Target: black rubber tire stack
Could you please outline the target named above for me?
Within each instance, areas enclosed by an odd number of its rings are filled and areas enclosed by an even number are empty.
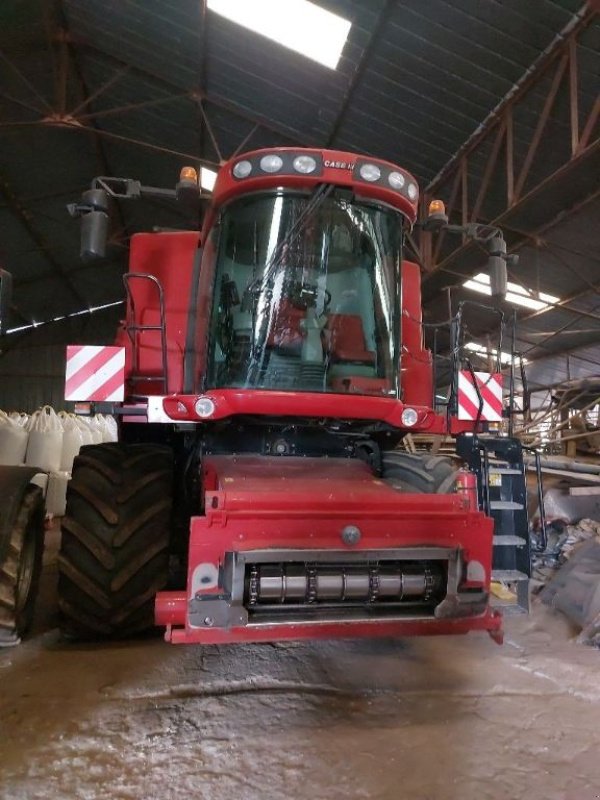
[[[165,587],[168,578],[169,546],[173,484],[173,457],[170,448],[151,444],[122,445],[111,443],[84,447],[75,461],[67,496],[67,507],[62,526],[62,538],[59,559],[59,603],[61,632],[69,639],[125,638],[143,632],[154,626],[154,596]]]
[[[33,484],[29,484],[25,489],[13,521],[0,542],[0,639],[6,644],[17,644],[31,627],[41,571],[44,542],[44,502],[42,490]]]
[[[452,490],[456,477],[457,469],[451,460],[442,456],[438,456],[427,453],[418,455],[395,451],[386,451],[382,453],[383,465],[383,478],[395,488],[405,492],[428,493],[447,493]]]

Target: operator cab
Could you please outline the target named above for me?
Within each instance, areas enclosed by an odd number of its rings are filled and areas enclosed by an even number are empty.
[[[396,367],[399,355],[399,275],[401,260],[402,214],[382,204],[355,200],[351,192],[322,183],[311,193],[282,188],[243,196],[226,205],[214,230],[216,259],[205,388],[232,388],[366,394],[384,396],[396,395]]]

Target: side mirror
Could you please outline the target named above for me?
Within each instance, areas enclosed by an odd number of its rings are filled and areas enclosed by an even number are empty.
[[[103,258],[106,254],[106,246],[108,238],[108,225],[109,219],[107,213],[100,211],[91,211],[83,216],[81,220],[80,253],[82,260],[87,261],[98,258]]]
[[[5,334],[8,326],[8,320],[12,298],[12,274],[6,271],[7,270],[0,269],[0,336]]]
[[[488,259],[488,271],[490,279],[491,295],[495,298],[503,299],[507,291],[507,265],[505,259],[500,256],[490,256]]]
[[[80,256],[84,261],[104,257],[106,253],[106,246],[108,238],[109,225],[108,206],[108,193],[102,189],[89,189],[82,194],[81,203],[68,205],[68,210],[71,216],[81,218]]]

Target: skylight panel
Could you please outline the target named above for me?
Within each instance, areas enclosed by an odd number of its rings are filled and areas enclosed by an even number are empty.
[[[209,9],[230,20],[268,38],[332,69],[336,69],[351,26],[351,22],[306,0],[208,0],[207,5]]]
[[[212,192],[213,191],[217,176],[217,172],[205,167],[201,167],[200,172],[200,182],[201,188],[208,192]]]
[[[534,310],[544,310],[559,302],[560,298],[551,295],[543,292],[537,292],[514,283],[508,281],[505,298],[507,302]],[[482,272],[462,284],[464,287],[483,294],[491,295],[490,277]]]
[[[495,360],[497,357],[498,349],[489,349],[482,345],[472,342],[467,342],[464,346],[465,349],[478,355],[483,358],[487,358],[491,355]],[[507,365],[511,363],[511,356],[510,352],[500,351],[500,363]],[[521,359],[524,364],[528,363],[528,359],[521,357]]]

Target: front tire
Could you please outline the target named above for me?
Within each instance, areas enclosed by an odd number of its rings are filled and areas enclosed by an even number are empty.
[[[170,448],[151,444],[126,445],[111,443],[84,447],[75,461],[68,490],[66,515],[63,521],[59,566],[59,605],[62,634],[72,639],[125,638],[146,631],[154,625],[154,595],[166,585],[168,573],[170,526],[173,485],[173,457]]]
[[[30,483],[25,489],[13,522],[8,527],[5,534],[5,540],[0,542],[0,620],[0,644],[17,644],[31,627],[41,571],[44,542],[44,500],[41,488]]]
[[[450,459],[428,453],[421,455],[411,454],[394,450],[382,452],[383,470],[383,478],[395,488],[404,492],[411,492],[428,494],[439,493],[443,494],[451,491],[455,482],[457,470],[453,463]]]

